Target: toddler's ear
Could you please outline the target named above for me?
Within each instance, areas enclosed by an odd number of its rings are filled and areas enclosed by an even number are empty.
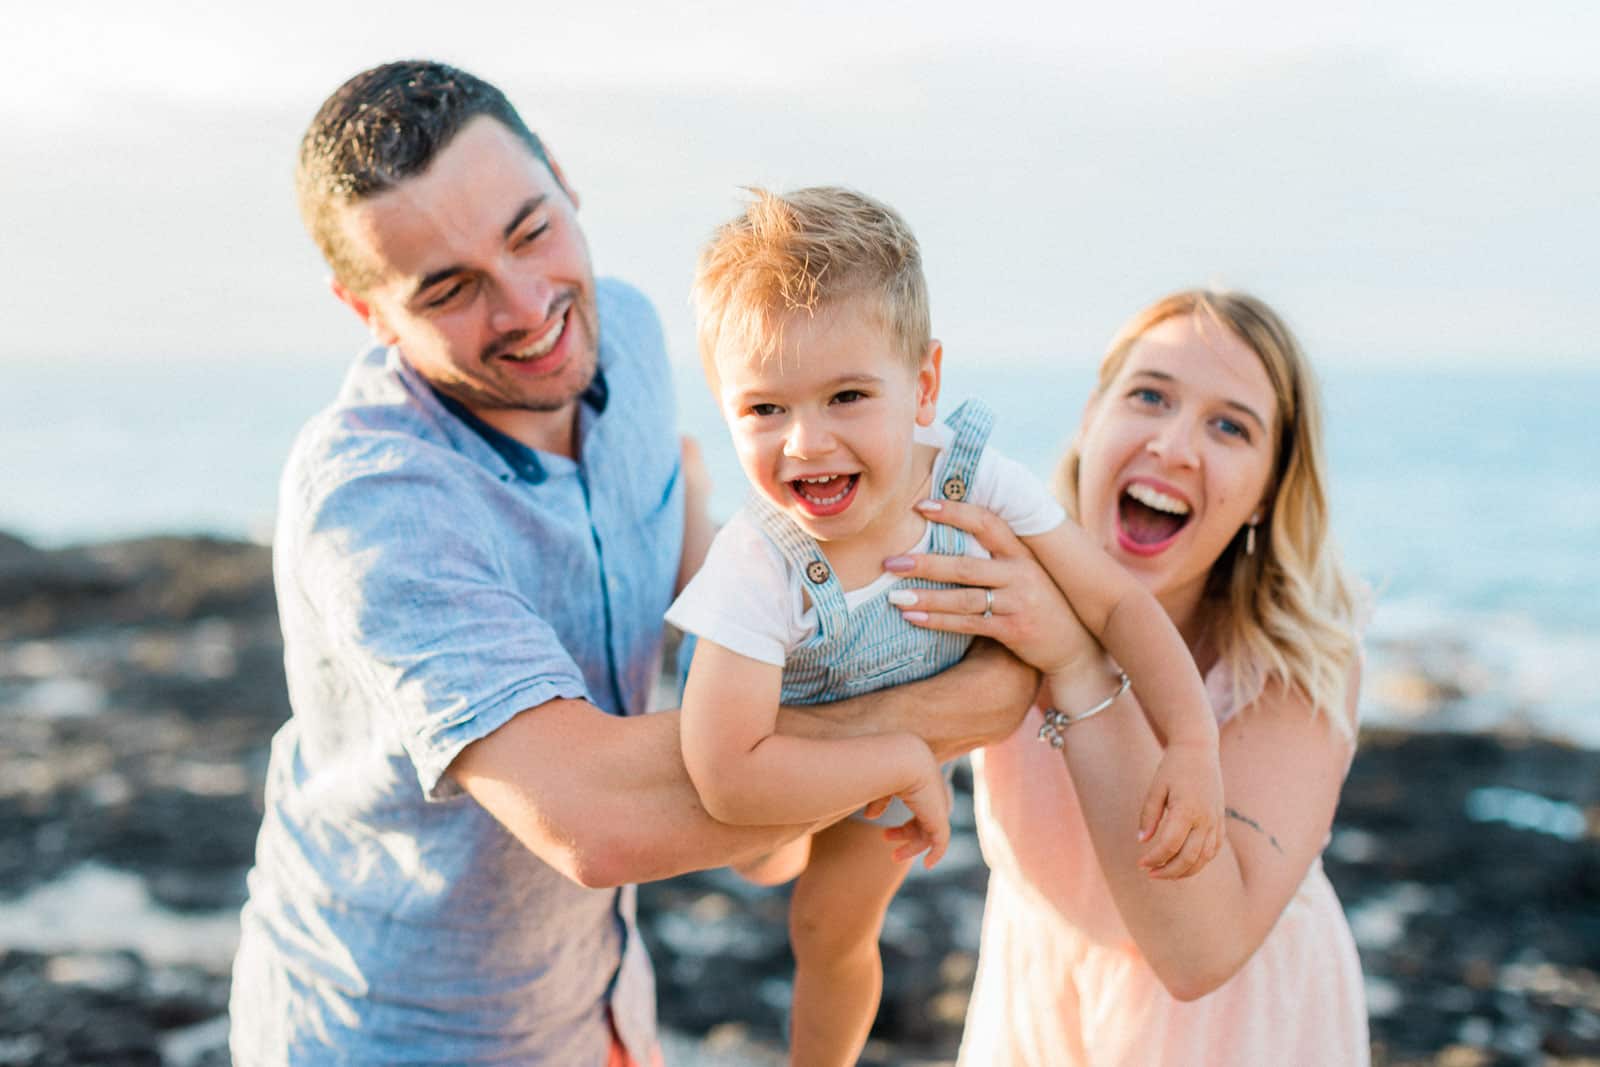
[[[942,344],[936,339],[930,339],[918,369],[916,382],[917,398],[916,423],[924,427],[932,425],[936,417],[937,401],[939,392],[942,358]]]

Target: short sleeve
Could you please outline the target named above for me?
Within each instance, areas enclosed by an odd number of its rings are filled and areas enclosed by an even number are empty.
[[[792,638],[790,619],[794,594],[789,587],[788,569],[779,550],[762,533],[746,511],[739,512],[715,537],[702,566],[668,611],[665,619],[682,631],[713,642],[748,658],[782,667]]]
[[[470,488],[471,473],[441,456],[364,465],[307,506],[290,579],[349,669],[344,675],[359,692],[350,695],[378,721],[389,723],[413,763],[424,795],[436,801],[460,791],[443,773],[464,747],[498,729],[520,711],[559,698],[588,699],[583,674],[552,629],[515,589],[504,564],[502,544],[488,532],[496,528]]]
[[[1044,483],[1022,464],[989,447],[980,458],[971,500],[992,510],[1002,517],[1019,537],[1035,536],[1053,530],[1067,520],[1065,511],[1049,492]]]

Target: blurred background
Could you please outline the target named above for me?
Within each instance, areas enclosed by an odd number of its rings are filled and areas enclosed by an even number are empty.
[[[1600,138],[1599,10],[1591,4],[1353,3],[1294,11],[1262,2],[1114,7],[820,2],[809,5],[391,3],[369,10],[292,1],[248,9],[164,0],[133,6],[69,1],[12,18],[0,47],[9,90],[0,95],[0,301],[0,1063],[207,1062],[216,1057],[233,923],[255,826],[265,739],[286,714],[266,564],[278,470],[299,423],[329,400],[365,332],[326,292],[324,269],[293,207],[292,170],[299,135],[324,96],[355,70],[407,55],[444,58],[498,83],[544,136],[578,191],[598,269],[639,285],[659,307],[678,374],[681,424],[705,444],[725,517],[743,496],[740,474],[699,374],[687,295],[698,245],[751,185],[848,184],[895,204],[921,237],[946,365],[945,407],[980,392],[1002,416],[996,443],[1044,475],[1076,423],[1100,353],[1122,320],[1167,290],[1204,283],[1256,291],[1286,315],[1319,367],[1326,396],[1336,533],[1352,564],[1378,590],[1362,708],[1369,730],[1328,860],[1361,939],[1379,1062],[1600,1062],[1600,856],[1594,748],[1600,745],[1600,451],[1589,415],[1599,391]],[[663,976],[662,1018],[683,1033],[682,1062],[757,1061],[778,1035],[787,979],[778,898],[711,875],[656,887],[650,928]],[[951,1055],[969,978],[983,870],[973,845],[945,876],[914,883],[890,928],[890,959],[918,979],[892,994],[872,1054],[881,1062],[939,1062]]]

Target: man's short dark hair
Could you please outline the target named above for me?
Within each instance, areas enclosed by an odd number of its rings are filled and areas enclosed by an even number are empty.
[[[343,234],[338,215],[339,207],[379,195],[406,179],[421,174],[465,126],[480,115],[493,118],[519,138],[542,163],[550,164],[541,142],[498,88],[464,71],[434,61],[410,60],[389,63],[364,71],[345,82],[322,105],[302,139],[295,179],[301,217],[338,281],[357,293],[372,282],[370,265],[358,262]]]

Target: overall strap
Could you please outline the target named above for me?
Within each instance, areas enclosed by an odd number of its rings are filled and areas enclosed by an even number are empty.
[[[979,459],[986,445],[994,423],[993,412],[979,400],[971,399],[962,403],[944,422],[954,431],[954,438],[946,453],[939,483],[933,487],[933,498],[962,501],[967,498],[974,483]],[[960,555],[965,553],[965,532],[934,522],[931,527],[930,550],[939,554]]]
[[[764,532],[803,579],[803,585],[817,614],[819,636],[825,636],[837,632],[848,612],[843,592],[831,566],[815,540],[803,531],[795,521],[757,493],[751,493],[746,504]]]

